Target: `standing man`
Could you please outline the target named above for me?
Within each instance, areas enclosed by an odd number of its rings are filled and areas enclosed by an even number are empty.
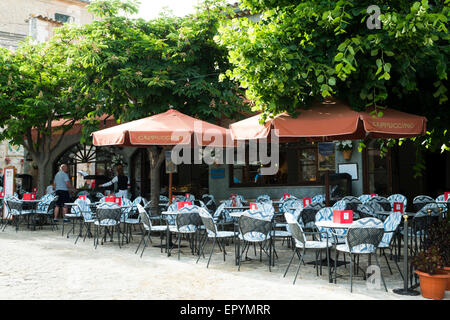
[[[117,183],[118,191],[116,194],[116,196],[124,198],[128,198],[128,189],[130,186],[128,177],[124,175],[123,167],[119,164],[116,168],[117,174],[112,180],[106,183],[99,185],[99,187],[107,187],[113,185],[111,184]]]
[[[62,164],[60,167],[60,171],[56,174],[54,179],[55,191],[58,198],[54,212],[54,222],[58,222],[58,217],[61,206],[63,209],[63,218],[67,214],[68,208],[64,204],[71,201],[69,190],[75,191],[74,187],[73,187],[69,177],[67,173],[68,169],[67,164]],[[65,222],[69,220],[64,219]]]

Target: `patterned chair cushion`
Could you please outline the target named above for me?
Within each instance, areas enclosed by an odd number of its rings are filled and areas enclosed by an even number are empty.
[[[351,253],[374,253],[382,239],[382,231],[384,234],[384,225],[382,221],[378,219],[374,218],[363,218],[354,222],[350,227],[345,238],[345,244],[336,246],[336,249],[340,251],[349,252],[351,246]],[[365,232],[361,234],[364,238],[357,239],[357,244],[352,247],[349,243],[349,238],[350,234],[353,230],[350,229],[376,229],[380,230],[380,238],[378,238],[378,243],[374,244],[370,232]]]
[[[447,205],[442,203],[437,203],[438,207],[442,208],[442,212],[447,212]],[[436,199],[436,201],[445,201],[445,195],[443,194],[441,195],[439,195]]]
[[[336,202],[332,207],[333,210],[345,210],[346,208],[346,202],[342,200],[340,200]]]
[[[324,203],[325,201],[325,196],[324,194],[321,194],[313,196],[312,201],[311,199],[311,203]]]
[[[358,198],[364,205],[371,197],[371,195],[369,194],[362,194],[364,195],[360,195]]]
[[[388,200],[391,204],[391,210],[393,210],[394,206],[394,202],[398,202],[403,204],[404,211],[405,209],[406,211],[407,203],[407,199],[404,195],[400,194],[395,194],[391,195],[387,198]]]
[[[260,242],[271,239],[270,238],[270,234],[266,236],[265,234],[258,232],[251,232],[244,234],[243,238],[241,234],[239,234],[239,239],[251,242]]]
[[[329,241],[334,242],[341,243],[345,242],[344,237],[346,233],[348,231],[344,229],[336,229],[335,232],[336,236],[335,234],[334,236],[330,228],[319,227],[317,225],[316,227],[321,233],[325,231],[328,235]],[[321,209],[317,212],[315,217],[315,221],[333,221],[333,209],[329,207],[326,207]],[[321,240],[324,240],[325,236],[321,234]]]
[[[293,197],[291,197],[282,202],[282,203],[279,207],[280,213],[289,212],[295,212],[296,210],[300,210],[300,212],[303,208],[303,204],[302,201]]]
[[[385,247],[389,247],[395,232],[397,229],[400,223],[402,218],[402,214],[398,212],[392,212],[386,219],[384,222],[384,229],[385,233],[383,237],[379,246],[385,248]]]

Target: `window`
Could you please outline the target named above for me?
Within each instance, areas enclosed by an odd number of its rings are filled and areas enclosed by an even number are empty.
[[[260,169],[262,166],[260,162],[253,163],[249,163],[248,150],[248,146],[246,149],[246,159],[245,164],[240,164],[236,163],[230,166],[230,187],[268,186],[297,185],[313,185],[320,184],[320,179],[318,167],[318,149],[317,145],[309,142],[297,142],[295,143],[284,143],[280,145],[279,156],[279,167],[278,172],[274,175],[268,175],[264,176],[260,175]]]
[[[62,14],[56,13],[55,14],[55,20],[59,22],[64,23],[71,22],[73,18],[70,16]]]

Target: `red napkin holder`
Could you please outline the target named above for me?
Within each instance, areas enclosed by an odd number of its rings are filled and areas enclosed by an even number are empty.
[[[370,194],[371,198],[378,196],[378,194]]]
[[[85,201],[86,200],[86,196],[82,195],[81,195],[77,198]]]
[[[33,193],[37,193],[37,189],[35,186],[32,190]]]
[[[0,199],[3,199],[4,197],[4,192],[0,192]]]
[[[172,202],[176,202],[177,200],[176,196],[174,195],[172,195]]]
[[[353,211],[351,210],[333,210],[333,221],[334,223],[345,224],[349,224],[353,222]]]
[[[448,200],[450,197],[450,192],[445,192],[444,195],[444,201],[448,201]]]
[[[23,194],[23,200],[35,200],[35,194],[33,193],[27,193]]]
[[[186,199],[190,199],[190,195],[191,197],[190,193],[185,193],[185,197]]]
[[[250,210],[257,210],[258,208],[257,203],[252,203],[254,202],[250,203]]]
[[[283,197],[283,199],[286,199],[290,197],[292,195],[288,194],[284,194]]]
[[[191,202],[178,202],[178,210],[179,210],[186,206],[191,205]]]
[[[115,201],[114,202],[120,206],[121,206],[122,200],[122,198],[120,197],[115,197]]]
[[[393,205],[393,212],[398,212],[403,213],[404,211],[403,203],[401,202],[394,202]]]
[[[109,202],[109,203],[113,202],[114,204],[115,200],[115,196],[113,195],[109,195],[111,196],[108,196],[105,198],[105,202]]]
[[[303,198],[303,207],[305,207],[311,204],[312,200],[311,198]]]

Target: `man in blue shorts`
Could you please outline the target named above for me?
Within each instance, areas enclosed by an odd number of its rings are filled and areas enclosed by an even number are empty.
[[[67,214],[68,208],[64,205],[72,200],[68,190],[75,191],[74,187],[73,187],[69,177],[67,173],[68,169],[67,164],[62,164],[60,167],[60,171],[55,175],[54,182],[55,188],[55,192],[58,198],[54,212],[54,222],[58,222],[58,217],[60,208],[63,208],[63,218]]]

